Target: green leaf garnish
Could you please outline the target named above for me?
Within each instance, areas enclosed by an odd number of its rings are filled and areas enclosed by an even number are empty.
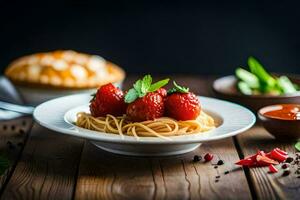
[[[299,151],[300,151],[300,141],[295,144],[295,148]]]
[[[141,90],[142,84],[142,80],[138,80],[134,83],[133,87],[136,91],[136,92],[138,95],[138,97],[142,97],[143,95],[142,91]]]
[[[165,79],[160,81],[159,81],[151,85],[148,91],[151,92],[153,92],[166,85],[167,83],[168,85],[169,79]]]
[[[143,77],[141,88],[141,92],[144,94],[145,94],[147,93],[149,88],[150,88],[152,82],[152,78],[151,75],[147,75]]]
[[[140,98],[144,96],[149,92],[154,92],[165,85],[169,82],[169,79],[165,79],[152,84],[152,79],[151,75],[145,75],[143,78],[138,80],[133,84],[133,88],[130,89],[125,96],[125,101],[126,103],[130,103],[134,101],[138,98]]]
[[[130,103],[136,100],[139,96],[138,92],[133,88],[129,90],[125,96],[125,101],[126,103]]]
[[[171,94],[176,92],[183,93],[188,93],[189,92],[189,88],[184,87],[179,85],[174,81],[173,80],[174,87],[175,88],[173,88],[169,90],[168,89],[168,94]]]
[[[9,161],[6,157],[2,156],[0,156],[0,175],[2,175],[9,167]]]

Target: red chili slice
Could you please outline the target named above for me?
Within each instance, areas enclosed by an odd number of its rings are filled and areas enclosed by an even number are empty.
[[[271,151],[271,155],[272,159],[276,160],[280,162],[282,162],[286,160],[288,156],[286,155],[284,155],[279,152],[275,149]]]
[[[288,155],[288,153],[287,152],[282,150],[278,148],[273,149],[284,155]]]
[[[245,158],[247,159],[243,159],[235,163],[235,164],[245,166],[251,166],[255,165],[256,162],[252,159],[250,158]]]
[[[271,151],[272,152],[265,153],[264,151],[260,151],[260,149],[256,154],[248,156],[234,164],[251,167],[260,166],[265,166],[276,165],[280,163],[278,162],[282,162],[286,160],[288,156],[287,152],[284,151],[278,148],[276,148]],[[274,166],[273,167],[277,170]]]
[[[271,154],[271,152],[269,152],[265,154],[265,156],[272,159]]]
[[[265,156],[258,155],[256,158],[257,162],[259,166],[266,166],[271,164],[275,164],[275,165],[279,164],[278,162],[269,158]]]
[[[269,167],[269,172],[272,173],[277,173],[278,171],[278,170],[274,165],[270,164]]]
[[[257,155],[265,156],[266,155],[264,151],[258,151]]]

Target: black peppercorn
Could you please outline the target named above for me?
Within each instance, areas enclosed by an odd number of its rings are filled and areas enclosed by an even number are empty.
[[[229,174],[229,171],[225,171],[224,174]]]
[[[288,163],[284,163],[282,166],[282,169],[286,169],[290,166],[289,165]]]
[[[290,163],[294,160],[292,157],[288,157],[285,162]]]
[[[217,165],[223,165],[224,163],[224,161],[223,160],[219,160],[217,163]]]
[[[288,176],[290,174],[290,170],[284,170],[282,176]]]
[[[201,160],[203,158],[201,156],[195,155],[193,159],[194,162],[197,162]]]

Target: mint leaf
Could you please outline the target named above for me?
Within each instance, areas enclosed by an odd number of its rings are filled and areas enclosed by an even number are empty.
[[[295,144],[295,148],[299,151],[300,151],[300,141]]]
[[[137,80],[133,86],[137,93],[139,97],[142,97],[143,96],[143,92],[141,90],[142,84],[142,80],[138,79],[140,80]]]
[[[168,85],[169,79],[165,79],[160,81],[159,81],[151,85],[149,89],[149,92],[153,92],[166,85],[167,83]]]
[[[174,80],[173,83],[176,89],[180,92],[184,93],[188,93],[189,92],[189,88],[183,87],[184,86],[179,86]]]
[[[125,103],[130,103],[134,101],[138,98],[144,97],[148,92],[153,92],[160,88],[168,83],[169,79],[165,79],[152,84],[152,79],[151,75],[146,75],[141,79],[137,80],[133,85],[133,88],[130,89],[125,96]]]
[[[173,88],[169,90],[168,89],[168,94],[171,94],[176,92],[183,93],[188,93],[189,92],[189,88],[184,87],[179,85],[174,81],[173,80],[174,87],[175,88]]]
[[[133,88],[129,90],[125,96],[125,103],[130,103],[136,100],[139,96],[137,91],[135,91],[137,90]]]
[[[150,88],[152,82],[152,78],[151,75],[145,75],[143,78],[141,87],[141,91],[144,95],[145,94],[147,93],[149,88]]]

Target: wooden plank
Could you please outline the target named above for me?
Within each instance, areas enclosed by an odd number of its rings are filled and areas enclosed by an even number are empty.
[[[253,187],[258,199],[299,199],[300,191],[300,180],[294,172],[296,168],[292,166],[291,171],[293,171],[289,176],[283,177],[280,169],[279,173],[273,174],[269,174],[267,168],[254,168],[250,169],[249,174],[252,183],[251,186]],[[277,147],[281,148],[287,151],[290,155],[294,155],[295,149],[293,146],[295,142],[294,141],[286,142],[276,140],[261,127],[261,126],[258,125],[244,133],[237,136],[237,140],[241,148],[242,152],[245,156],[256,153],[257,150],[259,149],[267,151],[271,150]],[[278,167],[280,168],[280,164]]]
[[[235,170],[233,163],[239,159],[237,154],[233,146],[232,140],[230,139],[204,144],[192,153],[178,156],[154,158],[145,158],[122,156],[108,153],[87,142],[84,148],[79,169],[79,174],[76,188],[75,199],[181,199],[236,199],[251,199],[251,196],[246,178],[242,169]],[[226,163],[216,169],[211,163],[198,162],[196,163],[192,162],[194,154],[204,155],[207,151],[217,155],[212,163],[216,163],[218,159],[223,159]],[[232,170],[231,174],[223,175],[226,170]],[[221,175],[219,182],[215,182],[217,175]]]
[[[9,178],[13,172],[17,162],[23,149],[25,143],[28,135],[29,130],[30,130],[32,125],[32,121],[31,117],[20,117],[18,118],[13,120],[5,121],[1,121],[0,124],[0,148],[1,156],[2,156],[9,161],[9,166],[5,171],[4,173],[0,175],[0,191],[2,192],[3,188],[7,182]]]
[[[43,128],[37,125],[35,125],[27,142],[21,157],[1,197],[3,199],[72,199],[74,186],[75,185],[77,170],[83,145],[83,141],[79,139],[54,133]]]
[[[214,199],[218,198],[227,199],[251,199],[250,191],[243,170],[239,170],[235,171],[233,163],[239,159],[231,137],[230,139],[205,144],[193,152],[185,155],[157,158],[146,158],[130,157],[115,155],[96,148],[96,147],[87,142],[83,151],[82,158],[79,169],[79,174],[76,188],[75,199],[200,199]],[[211,95],[211,86],[212,79],[198,77],[184,76],[171,76],[172,79],[178,80],[178,82],[191,87],[191,90],[198,94],[207,96]],[[192,163],[193,154],[203,155],[206,151],[219,155],[219,159],[223,159],[226,163],[216,169],[209,163]],[[128,89],[137,78],[132,76],[124,83],[124,88]],[[223,175],[225,170],[234,170],[229,175]],[[221,175],[219,182],[215,182],[215,176]]]

